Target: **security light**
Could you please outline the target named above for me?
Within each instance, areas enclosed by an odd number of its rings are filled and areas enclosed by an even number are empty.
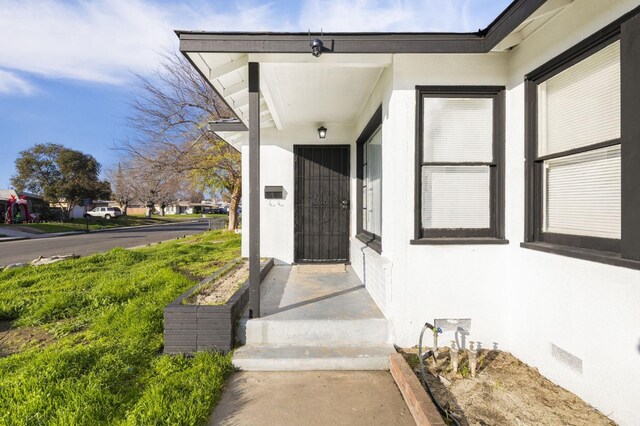
[[[323,48],[323,42],[319,39],[315,39],[311,41],[310,42],[310,46],[312,50],[312,54],[314,57],[318,57],[322,54]]]

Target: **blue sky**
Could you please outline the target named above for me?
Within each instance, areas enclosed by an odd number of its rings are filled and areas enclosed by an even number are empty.
[[[116,140],[126,137],[127,102],[133,97],[132,73],[151,74],[158,63],[158,51],[177,48],[173,29],[224,31],[317,31],[322,28],[326,31],[473,31],[485,27],[509,4],[509,0],[340,0],[262,1],[196,0],[175,2],[170,0],[0,0],[0,188],[7,188],[19,152],[37,143],[58,143],[93,155],[105,167],[117,163],[120,154],[112,149]]]

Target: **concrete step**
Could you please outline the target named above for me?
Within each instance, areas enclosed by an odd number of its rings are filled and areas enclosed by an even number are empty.
[[[385,319],[325,320],[270,320],[265,318],[248,320],[244,325],[245,329],[240,331],[239,336],[246,332],[245,342],[249,345],[283,345],[306,346],[345,346],[361,344],[372,345],[391,343],[389,320]]]
[[[274,346],[250,345],[243,346],[236,350],[233,357],[233,364],[238,368],[245,371],[304,371],[327,370],[389,370],[389,355],[395,352],[391,344],[380,345],[330,346],[303,346],[281,345]]]

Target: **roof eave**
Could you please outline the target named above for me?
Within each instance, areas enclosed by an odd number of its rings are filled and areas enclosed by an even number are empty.
[[[548,0],[514,0],[486,29],[473,33],[352,33],[338,32],[321,34],[317,33],[236,32],[213,32],[175,31],[180,40],[180,51],[185,52],[238,53],[309,53],[309,37],[322,37],[326,52],[341,54],[365,53],[380,54],[409,53],[417,54],[438,53],[487,53]]]

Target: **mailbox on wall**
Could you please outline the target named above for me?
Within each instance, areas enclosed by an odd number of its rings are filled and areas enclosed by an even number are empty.
[[[268,199],[283,199],[284,197],[284,190],[283,186],[265,186],[264,192],[265,194],[265,198]]]

